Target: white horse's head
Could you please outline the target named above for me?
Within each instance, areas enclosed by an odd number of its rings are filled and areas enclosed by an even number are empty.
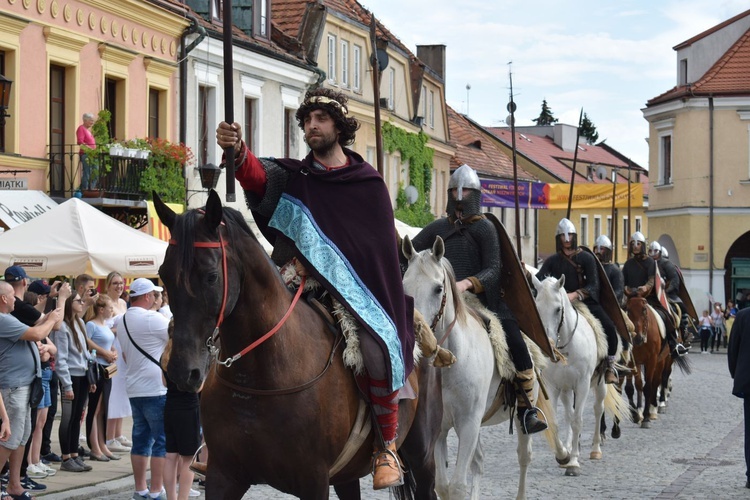
[[[449,321],[458,316],[463,316],[464,306],[457,291],[454,271],[449,261],[444,258],[445,248],[442,238],[437,236],[432,248],[416,253],[409,237],[405,236],[402,243],[402,252],[408,260],[408,268],[403,278],[404,292],[413,297],[415,308],[420,311],[427,321],[434,329],[436,322],[447,316]]]
[[[577,319],[577,314],[570,301],[564,288],[565,276],[563,275],[559,280],[553,277],[547,277],[541,282],[534,276],[532,281],[537,292],[535,301],[548,337],[552,339],[555,345],[560,348],[566,346],[574,330]]]

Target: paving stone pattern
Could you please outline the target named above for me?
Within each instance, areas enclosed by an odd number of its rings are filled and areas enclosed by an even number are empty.
[[[624,423],[620,440],[608,437],[603,446],[603,459],[595,462],[588,459],[593,429],[593,410],[586,412],[581,457],[582,472],[580,477],[565,477],[563,469],[557,467],[553,454],[543,438],[534,438],[534,453],[528,476],[527,493],[529,499],[715,499],[750,498],[750,490],[744,488],[745,480],[742,401],[731,395],[731,380],[728,373],[726,353],[710,355],[690,354],[693,374],[684,375],[678,371],[673,374],[673,394],[666,414],[661,414],[650,429],[642,429],[630,422]],[[508,435],[508,427],[504,424],[481,431],[485,461],[485,473],[480,497],[484,499],[515,498],[517,481],[516,437]],[[243,498],[278,500],[294,498],[264,486],[254,486]],[[69,492],[64,498],[100,498],[104,500],[119,500],[131,497],[132,489],[113,494],[103,484],[98,495],[81,497]],[[363,498],[377,500],[390,498],[388,492],[372,492],[369,477],[362,482]],[[451,455],[455,457],[456,439],[451,435],[450,444]]]

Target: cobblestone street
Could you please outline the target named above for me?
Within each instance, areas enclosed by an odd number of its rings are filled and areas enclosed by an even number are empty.
[[[711,355],[691,354],[689,358],[694,372],[687,377],[678,371],[673,374],[674,388],[667,413],[659,416],[650,429],[642,429],[629,422],[622,426],[622,436],[618,441],[608,437],[603,448],[604,457],[600,462],[587,459],[593,431],[593,410],[586,413],[582,444],[581,477],[564,477],[564,470],[557,467],[553,454],[542,438],[535,438],[533,460],[529,469],[527,490],[529,498],[548,499],[666,499],[673,498],[690,499],[749,498],[750,490],[744,489],[743,427],[742,402],[731,395],[731,380],[728,373],[726,353]],[[485,470],[481,498],[492,499],[515,498],[518,468],[515,451],[515,436],[509,436],[507,424],[482,430],[482,439],[485,456]],[[243,498],[282,500],[294,498],[264,486],[255,486]],[[368,477],[362,483],[363,498],[380,500],[390,498],[388,492],[372,492]],[[95,497],[107,500],[129,499],[132,489],[119,494]],[[450,441],[451,452],[455,455],[456,442],[453,435]]]

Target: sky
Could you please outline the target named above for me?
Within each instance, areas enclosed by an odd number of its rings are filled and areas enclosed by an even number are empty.
[[[672,47],[750,8],[746,0],[636,0],[604,1],[574,0],[568,2],[557,0],[359,0],[416,55],[416,45],[446,44],[446,98],[448,105],[484,126],[505,126],[510,92],[509,71],[512,75],[516,125],[534,125],[532,119],[539,116],[544,98],[559,122],[576,126],[582,108],[597,128],[600,139],[644,168],[648,168],[648,124],[641,111],[649,100],[674,87],[676,83],[676,53]]]

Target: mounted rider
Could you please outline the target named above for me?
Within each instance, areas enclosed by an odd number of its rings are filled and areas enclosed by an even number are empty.
[[[596,239],[593,251],[601,263],[603,267],[617,299],[618,304],[622,307],[624,306],[624,279],[620,267],[612,262],[613,249],[611,240],[606,235],[602,234]]]
[[[517,402],[518,416],[522,432],[529,434],[539,432],[547,428],[546,423],[538,418],[538,410],[534,405],[533,389],[536,378],[531,358],[514,315],[502,297],[500,244],[497,229],[481,212],[481,185],[477,172],[464,163],[450,177],[446,210],[448,216],[432,222],[411,240],[414,250],[421,251],[431,247],[438,235],[445,241],[445,257],[453,267],[459,292],[470,291],[477,295],[481,302],[500,319],[506,337],[510,355],[516,370],[515,386],[518,395]]]
[[[329,89],[319,88],[307,92],[295,116],[311,152],[302,160],[291,159],[257,158],[245,144],[240,124],[221,122],[217,130],[217,143],[223,148],[234,146],[237,152],[236,177],[244,189],[248,206],[265,237],[274,245],[273,260],[278,265],[292,266],[300,276],[311,275],[357,319],[360,345],[369,384],[369,396],[384,446],[377,445],[373,460],[373,488],[380,489],[403,484],[403,476],[396,452],[399,392],[413,368],[413,299],[404,294],[400,271],[397,240],[390,197],[382,177],[360,155],[346,147],[354,142],[359,123],[348,111],[346,95]]]
[[[573,223],[568,218],[562,218],[558,224],[556,231],[556,253],[546,259],[537,274],[537,278],[541,281],[550,276],[559,279],[565,274],[564,287],[571,302],[580,301],[587,305],[593,316],[601,322],[608,344],[607,355],[603,363],[606,384],[618,383],[619,377],[614,366],[617,349],[617,333],[615,325],[600,304],[600,284],[597,269],[596,257],[578,247],[576,229]]]
[[[649,246],[649,254],[655,261],[659,269],[660,274],[664,281],[664,289],[671,309],[675,317],[680,318],[678,327],[683,339],[685,338],[688,322],[683,301],[679,294],[682,278],[676,265],[669,260],[665,254],[666,249],[660,245],[659,241],[652,241]]]
[[[626,297],[632,297],[637,296],[644,297],[656,310],[661,312],[666,321],[665,325],[673,325],[672,316],[659,301],[655,291],[657,267],[656,262],[646,254],[647,243],[646,238],[640,231],[636,231],[631,237],[629,243],[629,252],[631,256],[624,265],[623,272]],[[674,358],[682,356],[689,351],[678,341],[676,329],[667,327],[666,335],[672,357]]]

